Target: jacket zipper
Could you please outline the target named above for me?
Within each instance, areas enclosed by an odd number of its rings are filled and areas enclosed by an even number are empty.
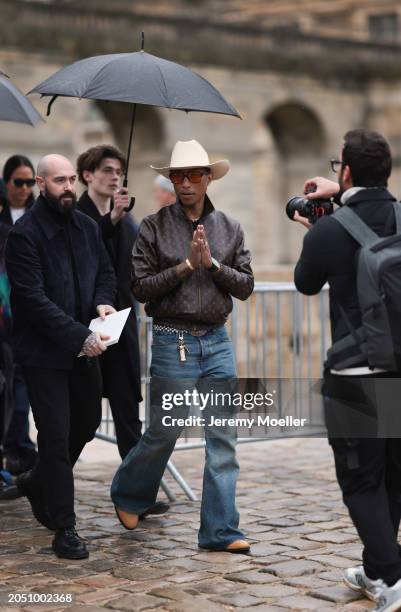
[[[201,317],[201,310],[202,306],[201,295],[201,269],[197,269],[196,272],[197,277],[198,281],[198,302],[199,316],[199,320]],[[192,223],[193,222],[189,221],[189,226],[190,224],[191,231],[190,235],[192,240],[193,231],[192,228]]]
[[[199,314],[199,320],[201,320],[201,309],[202,305],[201,300],[201,269],[199,269],[197,270],[198,274],[198,296]]]

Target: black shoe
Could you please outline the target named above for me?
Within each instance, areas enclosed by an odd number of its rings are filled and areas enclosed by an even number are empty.
[[[15,476],[19,475],[33,468],[38,458],[38,452],[33,448],[20,448],[17,453],[11,453],[9,454],[5,453],[5,469]]]
[[[158,515],[165,514],[170,509],[170,505],[168,503],[162,502],[157,502],[151,506],[141,514],[139,516],[139,520],[143,520],[146,516],[151,515]]]
[[[69,527],[67,528],[61,528],[57,529],[52,545],[53,550],[59,558],[74,559],[83,559],[89,557],[89,553],[83,540],[78,535],[74,527]]]
[[[16,483],[18,489],[22,495],[27,497],[31,505],[32,512],[37,521],[50,530],[55,531],[56,527],[53,522],[44,500],[41,488],[33,483],[31,477],[31,472],[26,472],[18,477]]]

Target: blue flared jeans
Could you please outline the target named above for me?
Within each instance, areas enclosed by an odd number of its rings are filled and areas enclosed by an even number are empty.
[[[116,473],[111,486],[111,496],[114,503],[120,509],[140,515],[155,503],[161,480],[177,439],[182,431],[182,426],[164,426],[162,417],[169,413],[163,406],[162,396],[165,391],[182,392],[189,390],[215,387],[221,391],[230,391],[230,382],[237,378],[232,345],[225,327],[221,326],[198,337],[185,333],[186,361],[179,361],[178,334],[165,331],[155,331],[153,337],[151,371],[152,379],[151,385],[150,424],[137,445],[129,452]],[[200,526],[198,537],[199,545],[205,548],[223,549],[235,540],[245,538],[239,527],[239,514],[235,505],[235,495],[239,466],[235,456],[236,428],[229,425],[205,426],[206,448]],[[170,415],[179,418],[186,418],[191,407],[185,404],[174,407]],[[208,407],[202,413],[208,423],[210,413],[216,414],[216,409]]]

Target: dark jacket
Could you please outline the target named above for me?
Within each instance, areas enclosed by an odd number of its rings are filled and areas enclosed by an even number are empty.
[[[88,326],[92,318],[96,316],[96,305],[114,303],[116,285],[115,276],[97,224],[78,211],[73,211],[69,225],[70,245],[65,221],[51,209],[47,201],[40,195],[35,204],[14,226],[10,232],[6,248],[6,265],[11,287],[11,304],[13,315],[13,339],[17,360],[21,365],[51,368],[70,369],[86,338],[90,333]],[[80,321],[75,320],[77,300],[80,306]],[[77,283],[80,291],[77,296]],[[76,272],[74,281],[74,267]]]
[[[78,202],[78,209],[98,223],[117,278],[117,294],[115,306],[118,310],[131,307],[130,315],[122,333],[119,343],[125,352],[129,364],[130,374],[136,380],[137,394],[137,400],[141,401],[140,376],[140,361],[138,337],[138,329],[136,315],[136,302],[132,290],[132,278],[131,261],[133,248],[138,232],[138,228],[131,215],[126,215],[114,226],[111,221],[110,213],[102,216],[85,190]]]
[[[3,178],[0,178],[0,199],[2,199],[6,198],[7,192],[7,188]]]
[[[0,342],[4,341],[10,343],[11,341],[12,322],[10,300],[10,287],[5,264],[5,249],[7,240],[11,227],[5,223],[0,222]]]
[[[204,211],[199,223],[204,225],[212,256],[222,265],[220,271],[212,273],[202,268],[196,270],[183,281],[177,277],[176,266],[188,257],[189,247],[193,234],[193,223],[186,217],[182,206],[179,201],[145,218],[141,224],[133,255],[134,281],[134,293],[138,300],[146,303],[146,312],[158,322],[165,323],[179,327],[189,323],[202,327],[211,326],[224,323],[232,309],[232,296],[242,300],[247,299],[253,291],[254,280],[250,264],[251,260],[250,252],[244,247],[244,235],[239,223],[221,212],[216,210],[206,195]]]
[[[0,192],[0,339],[11,342],[11,338],[12,322],[10,305],[9,300],[9,284],[5,264],[5,248],[8,235],[14,225],[11,213],[10,206],[7,196],[7,190],[3,180],[4,188],[4,192]],[[34,204],[34,197],[32,193],[25,204],[28,211]]]
[[[331,216],[326,216],[319,219],[305,235],[302,252],[296,267],[294,277],[296,288],[303,293],[309,295],[318,293],[327,281],[330,285],[330,314],[332,338],[334,342],[347,335],[349,331],[346,323],[341,315],[339,304],[344,308],[353,326],[357,329],[361,324],[361,318],[356,287],[356,256],[360,246],[334,218],[335,214]],[[393,202],[397,200],[384,188],[362,189],[348,200],[346,205],[356,212],[367,225],[380,236],[387,236],[395,233],[395,223],[393,207]]]
[[[0,338],[9,342],[11,341],[11,332],[12,326],[11,311],[9,303],[9,282],[7,276],[5,265],[5,247],[8,235],[14,225],[11,213],[10,206],[7,196],[7,190],[3,180],[4,188],[4,192],[0,191],[0,295]],[[32,193],[26,203],[26,209],[28,210],[33,206],[35,199]]]
[[[0,222],[4,223],[11,226],[14,225],[12,219],[9,200],[7,199],[6,195],[0,195]],[[26,201],[26,210],[29,210],[33,205],[35,201],[35,197],[32,193]]]

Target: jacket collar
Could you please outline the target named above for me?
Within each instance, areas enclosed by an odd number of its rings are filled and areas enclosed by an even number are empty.
[[[345,205],[349,199],[350,199],[360,191],[365,189],[365,187],[360,187],[356,186],[348,189],[342,193],[341,198],[340,200],[342,205]]]
[[[42,228],[48,240],[52,239],[57,233],[63,229],[63,223],[61,218],[57,219],[57,215],[52,213],[44,196],[40,195],[32,207],[31,211]],[[80,217],[74,210],[71,215],[71,222],[77,229],[81,230],[83,229]]]
[[[360,202],[373,201],[381,201],[385,200],[396,201],[398,200],[384,187],[376,187],[374,188],[367,188],[361,189],[356,193],[351,196],[346,202],[346,206],[352,206]]]
[[[199,221],[203,219],[213,212],[214,212],[215,209],[211,201],[207,195],[206,193],[205,198],[204,209]],[[174,212],[184,217],[185,217],[185,219],[189,220],[186,216],[184,211],[183,206],[179,200],[178,198],[177,201],[172,206],[172,210],[173,208]]]
[[[97,207],[89,195],[87,190],[82,193],[82,194],[78,201],[78,206],[86,209],[87,214],[90,214],[90,216],[98,221],[102,217]]]

